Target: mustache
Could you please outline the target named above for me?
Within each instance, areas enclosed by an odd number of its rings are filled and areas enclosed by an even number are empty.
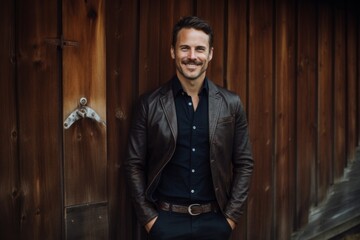
[[[202,65],[202,62],[200,61],[190,59],[186,59],[182,61],[184,62],[182,63],[187,64]]]

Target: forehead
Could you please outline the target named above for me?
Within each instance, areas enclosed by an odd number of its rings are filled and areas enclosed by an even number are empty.
[[[181,46],[179,45],[199,46],[204,46],[208,48],[209,46],[209,35],[208,35],[204,32],[200,30],[197,30],[193,28],[183,28],[178,32],[176,45]]]

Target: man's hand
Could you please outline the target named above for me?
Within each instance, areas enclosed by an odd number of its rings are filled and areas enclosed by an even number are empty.
[[[226,218],[226,219],[230,226],[233,231],[236,226],[236,223],[232,220],[228,218]]]
[[[154,218],[148,222],[145,226],[146,231],[149,233],[154,224],[158,217],[156,217]]]

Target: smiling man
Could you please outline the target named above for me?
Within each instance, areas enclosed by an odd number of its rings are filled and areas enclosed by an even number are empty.
[[[229,239],[241,215],[243,206],[247,198],[253,166],[253,162],[245,112],[239,96],[216,85],[206,77],[206,71],[213,56],[213,32],[208,23],[197,17],[184,17],[174,26],[172,45],[170,51],[176,67],[176,75],[168,82],[154,91],[142,96],[136,109],[129,135],[127,158],[125,164],[127,181],[139,222],[145,227],[150,239],[163,240],[177,239],[181,240],[192,239],[220,240]]]

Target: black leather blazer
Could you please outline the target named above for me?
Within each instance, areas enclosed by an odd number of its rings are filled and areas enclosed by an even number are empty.
[[[158,215],[153,194],[158,183],[162,170],[172,157],[175,150],[177,135],[177,121],[171,81],[156,90],[141,97],[133,118],[133,123],[130,130],[125,169],[126,182],[129,188],[139,222],[144,225]],[[210,163],[213,181],[213,185],[218,203],[224,215],[237,223],[242,213],[241,209],[247,197],[253,166],[251,147],[248,134],[246,115],[239,97],[235,94],[214,84],[209,80],[209,119]]]

